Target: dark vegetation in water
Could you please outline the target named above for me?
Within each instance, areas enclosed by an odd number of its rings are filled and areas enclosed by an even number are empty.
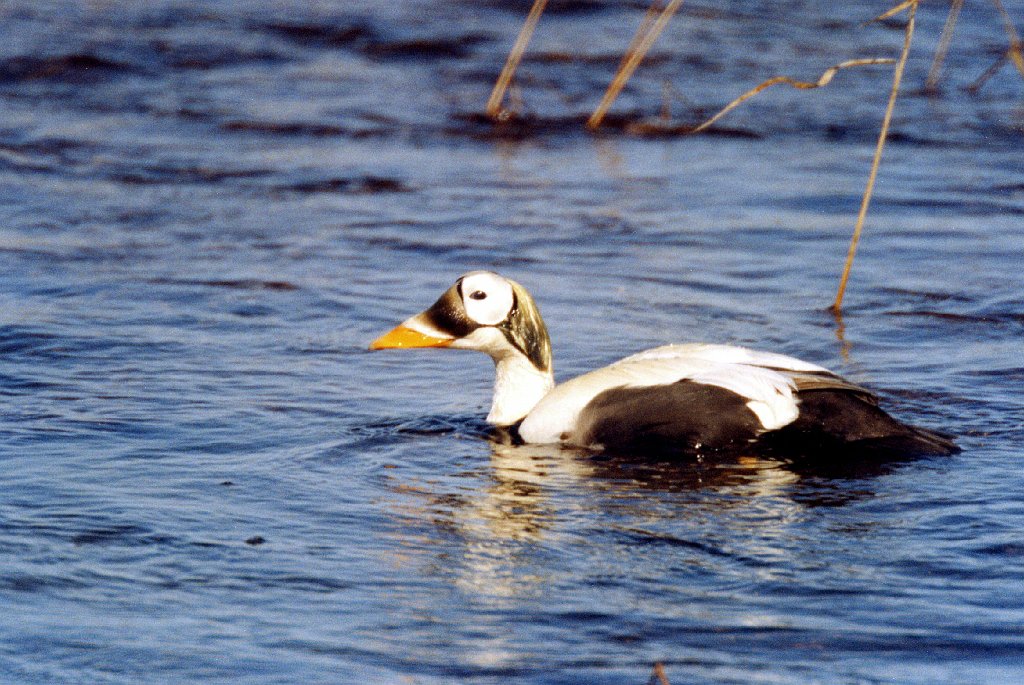
[[[14,57],[0,61],[0,83],[12,84],[27,81],[44,80],[63,81],[74,84],[88,84],[120,74],[128,74],[134,72],[133,67],[89,54],[71,54],[51,57]]]
[[[172,278],[159,278],[150,280],[151,283],[161,285],[192,286],[199,286],[248,290],[296,291],[300,287],[287,281],[264,281],[252,279],[217,280],[200,280]]]
[[[229,132],[239,132],[310,137],[338,137],[349,136],[353,133],[345,127],[331,124],[288,122],[234,121],[229,121],[220,125],[222,129]]]
[[[328,193],[343,192],[366,193],[385,193],[408,192],[412,190],[398,179],[375,176],[365,176],[360,178],[333,178],[322,180],[298,183],[279,187],[278,190],[302,193]]]
[[[307,45],[335,47],[350,47],[357,44],[365,44],[375,37],[375,33],[369,23],[359,19],[346,20],[335,17],[330,23],[316,24],[282,23],[275,22],[256,26],[257,28],[269,31],[291,40]]]
[[[477,45],[491,41],[493,37],[489,35],[466,33],[454,38],[444,36],[397,38],[390,38],[383,35],[366,21],[341,19],[322,24],[270,23],[257,27],[306,46],[327,47],[340,47],[354,50],[374,59],[440,60],[465,58],[471,55]]]

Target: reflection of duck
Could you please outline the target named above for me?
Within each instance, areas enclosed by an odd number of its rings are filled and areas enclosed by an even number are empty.
[[[648,350],[555,386],[549,336],[536,305],[523,286],[490,272],[476,271],[463,276],[432,306],[374,341],[369,348],[444,347],[479,350],[491,355],[497,365],[494,395],[488,423],[515,429],[525,443],[555,443],[625,452],[697,452],[780,444],[802,450],[871,449],[897,453],[952,454],[959,450],[951,440],[936,432],[903,424],[879,409],[876,396],[819,366],[787,356],[731,346],[701,344],[671,345]]]

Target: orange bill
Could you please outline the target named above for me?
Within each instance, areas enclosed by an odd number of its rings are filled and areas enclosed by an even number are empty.
[[[372,342],[369,347],[370,350],[397,348],[447,347],[452,343],[452,339],[439,338],[426,335],[406,326],[400,325]]]

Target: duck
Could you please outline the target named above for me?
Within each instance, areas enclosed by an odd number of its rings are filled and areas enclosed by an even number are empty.
[[[822,453],[855,452],[944,455],[958,453],[959,447],[944,433],[903,423],[880,408],[878,395],[823,367],[787,355],[725,344],[691,343],[664,345],[630,355],[610,365],[555,384],[550,336],[534,299],[521,284],[490,271],[473,271],[460,276],[431,307],[407,319],[370,343],[369,350],[428,348],[475,350],[489,355],[496,365],[493,396],[486,422],[522,444],[544,444],[621,454],[696,455],[764,449]]]

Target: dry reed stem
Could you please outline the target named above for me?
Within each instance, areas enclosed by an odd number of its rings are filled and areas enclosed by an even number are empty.
[[[784,76],[779,76],[768,79],[735,99],[710,118],[692,129],[691,134],[703,131],[748,99],[771,86],[783,83],[798,89],[814,89],[828,85],[839,70],[851,67],[878,64],[893,64],[896,60],[889,58],[868,58],[844,61],[827,69],[816,82],[808,82],[800,81]]]
[[[648,685],[670,685],[670,683],[665,672],[663,664],[660,662],[656,662],[653,667],[651,675],[648,682]]]
[[[1024,52],[1022,52],[1022,47],[1019,42],[1008,50],[1008,55],[1023,77],[1024,75]]]
[[[936,92],[941,69],[951,43],[952,37],[964,0],[952,0],[951,8],[941,34],[934,58],[925,83],[925,91],[932,93]]]
[[[898,14],[912,6],[916,7],[918,3],[918,0],[906,0],[906,1],[889,9],[889,10],[871,20],[868,24],[883,21]]]
[[[547,0],[535,0],[516,40],[509,54],[505,64],[493,89],[486,106],[486,114],[494,119],[500,119],[503,112],[501,105],[515,71],[519,64],[527,46],[547,3]]]
[[[1010,17],[999,0],[992,0],[1002,18],[1004,26],[1010,45],[987,70],[966,88],[971,93],[977,92],[1002,66],[1007,60],[1011,61],[1020,73],[1024,77],[1024,47]]]
[[[659,0],[655,0],[632,40],[621,64],[598,106],[588,120],[585,126],[592,131],[599,127],[608,110],[668,22],[682,4],[683,0],[671,0],[661,11],[660,15],[652,22],[647,18],[656,11],[653,6],[659,4]]]
[[[1003,65],[1009,58],[1008,52],[1003,52],[989,68],[984,72],[973,82],[966,87],[967,91],[973,94],[977,92]]]
[[[1022,45],[1020,37],[1016,30],[1012,20],[1002,4],[1000,0],[992,0],[1003,20],[1004,28],[1010,43],[1007,54],[1014,64],[1023,77],[1024,75],[1024,54],[1022,54]]]
[[[893,81],[870,171],[835,300],[830,308],[833,313],[839,315],[850,272],[863,227],[877,175],[903,73],[908,57],[914,29],[918,0],[910,0],[881,15],[878,20],[886,18],[903,9],[909,9],[902,51],[894,70]]]
[[[663,10],[661,0],[652,0],[652,1],[645,13],[640,25],[631,40],[617,68],[616,74],[620,72],[632,57],[641,41],[647,34],[656,18]]]

